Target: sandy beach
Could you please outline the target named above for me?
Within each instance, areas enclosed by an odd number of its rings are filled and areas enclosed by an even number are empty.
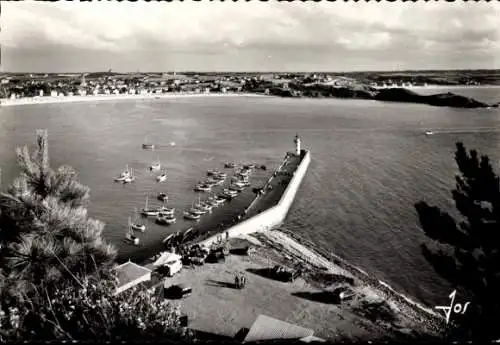
[[[246,93],[169,93],[167,94],[141,94],[133,95],[129,94],[109,95],[98,95],[76,96],[60,96],[54,97],[50,96],[38,97],[30,97],[11,99],[0,99],[0,106],[13,106],[22,105],[45,104],[77,102],[92,102],[109,101],[132,100],[162,99],[175,98],[206,97],[260,97],[265,95],[250,94]]]
[[[192,287],[193,293],[182,301],[173,300],[189,318],[189,327],[196,330],[233,338],[242,327],[250,328],[257,316],[262,314],[314,330],[315,336],[335,341],[344,340],[373,340],[400,337],[418,337],[424,335],[438,335],[442,319],[412,306],[358,278],[355,274],[331,261],[277,229],[252,235],[248,235],[230,239],[232,248],[251,245],[256,250],[248,255],[229,255],[223,263],[209,264],[192,268],[186,267],[178,274],[171,278],[166,278],[166,285],[185,284]],[[322,291],[349,284],[356,293],[356,297],[352,300],[338,304],[327,302],[318,297]],[[279,264],[289,268],[300,266],[303,272],[301,277],[292,282],[281,282],[269,277],[265,272],[270,268]],[[379,305],[386,302],[394,318],[375,317],[365,314],[367,305]],[[233,288],[235,273],[243,273],[247,279],[247,286],[242,290]]]

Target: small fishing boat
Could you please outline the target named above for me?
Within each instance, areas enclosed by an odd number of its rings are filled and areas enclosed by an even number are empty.
[[[210,208],[211,211],[214,207],[218,207],[219,205],[219,203],[217,201],[213,200],[207,200],[203,202],[204,206]]]
[[[256,165],[252,163],[253,164],[247,164],[242,167],[245,169],[255,169]]]
[[[425,133],[425,135],[430,136],[428,135],[433,135],[434,133],[434,132],[430,130],[426,130]]]
[[[212,206],[211,206],[205,202],[200,202],[194,207],[197,209],[206,213],[210,213],[212,209]]]
[[[163,182],[167,180],[167,176],[166,172],[163,172],[163,173],[157,176],[156,178],[157,182]]]
[[[164,214],[171,215],[175,213],[175,208],[170,208],[163,206],[161,206],[158,210],[158,212]]]
[[[221,195],[218,195],[215,200],[215,202],[216,202],[220,205],[226,202],[227,201],[225,197]]]
[[[142,148],[145,149],[149,149],[151,150],[155,148],[155,145],[150,143],[148,143],[147,136],[146,136],[143,145],[142,143]]]
[[[247,176],[245,176],[237,174],[237,175],[232,176],[231,179],[232,182],[239,182],[237,181],[249,182],[249,177]]]
[[[176,222],[176,217],[172,215],[163,213],[159,213],[156,220],[156,223],[164,225],[168,225],[173,224]]]
[[[213,175],[216,179],[223,179],[227,178],[227,173],[223,172],[217,172],[217,173]]]
[[[129,224],[127,232],[126,230],[125,238],[133,244],[137,246],[138,244],[139,246],[139,239],[138,237],[134,235],[134,232],[131,226],[130,217],[129,218]]]
[[[190,220],[199,220],[201,216],[198,214],[194,214],[190,212],[184,212],[184,218]]]
[[[248,182],[240,181],[236,181],[238,182],[233,182],[233,186],[234,185],[238,187],[243,188],[250,186],[250,183]]]
[[[212,176],[217,174],[220,173],[217,169],[210,169],[208,170],[207,171],[207,176]]]
[[[142,211],[141,213],[145,216],[157,216],[159,213],[159,209],[155,208],[149,208],[148,205],[148,196],[146,196],[146,199],[145,206]]]
[[[150,168],[149,166],[150,171],[156,171],[161,169],[161,163],[158,157],[157,160],[150,165]]]
[[[204,192],[210,192],[212,187],[208,185],[204,184],[197,184],[194,189],[195,191]]]
[[[126,178],[130,177],[131,173],[130,169],[129,169],[128,165],[127,165],[124,171],[123,170],[117,178],[115,178],[116,183],[117,182],[120,182],[125,180]]]
[[[136,178],[135,179],[135,175],[134,175],[132,170],[130,170],[130,175],[124,178],[122,182],[125,184],[134,182]]]
[[[235,168],[236,164],[233,162],[225,162],[224,167],[227,168]]]
[[[146,228],[146,225],[140,221],[139,216],[137,212],[137,210],[135,210],[136,217],[135,218],[134,222],[131,222],[130,225],[131,228],[136,231],[145,232]]]
[[[176,143],[172,141],[170,142],[170,146],[173,146],[171,147],[176,146]]]
[[[229,189],[224,189],[223,194],[226,196],[234,197],[238,195],[239,193],[238,191]]]
[[[209,211],[204,211],[204,210],[197,208],[193,207],[188,211],[191,213],[197,215],[202,215],[207,213]]]
[[[168,200],[168,196],[167,194],[162,192],[163,193],[159,193],[157,197],[158,199],[159,200],[163,202],[169,201]]]

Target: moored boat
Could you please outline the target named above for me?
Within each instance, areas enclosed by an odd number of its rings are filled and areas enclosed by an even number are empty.
[[[167,180],[167,176],[166,172],[163,172],[163,173],[157,176],[156,178],[157,182],[163,182]]]
[[[150,168],[149,166],[150,171],[156,171],[161,169],[161,163],[158,157],[157,160],[150,165]]]
[[[148,143],[147,136],[146,136],[143,145],[142,143],[142,148],[145,149],[154,149],[155,147],[155,145],[150,143]]]
[[[134,175],[132,170],[130,170],[130,172],[129,176],[126,177],[121,181],[125,184],[134,182],[136,178],[135,179],[135,175]]]
[[[175,208],[169,208],[165,206],[161,206],[158,210],[159,213],[171,215],[175,213]]]
[[[242,188],[250,186],[250,183],[245,181],[235,181],[237,182],[233,182],[233,186],[234,185],[238,187]]]
[[[145,232],[146,228],[146,225],[140,221],[138,215],[137,210],[135,210],[135,212],[136,216],[134,221],[130,223],[130,227],[134,230],[136,231]]]
[[[159,200],[164,202],[168,201],[168,195],[166,193],[160,192],[162,193],[159,193],[157,197],[158,199]]]
[[[208,185],[204,184],[199,184],[197,185],[196,185],[194,189],[195,191],[206,192],[210,192],[212,187]]]
[[[156,222],[159,224],[163,224],[167,225],[174,224],[176,221],[176,217],[170,214],[160,213],[162,212],[160,212],[157,217]]]
[[[128,228],[125,234],[125,238],[133,244],[137,246],[138,244],[139,246],[139,239],[138,237],[134,235],[134,232],[131,226],[130,218],[129,216],[129,221]]]
[[[225,162],[224,167],[227,168],[235,168],[236,164],[233,162]]]
[[[157,208],[149,208],[148,205],[148,196],[146,196],[146,198],[145,207],[142,209],[141,213],[145,216],[157,216],[159,213],[159,209]]]
[[[190,212],[184,212],[184,218],[190,220],[199,220],[201,216],[198,214],[194,214]]]
[[[129,170],[128,164],[125,169],[125,171],[124,169],[116,179],[115,177],[115,181],[118,182],[124,181],[126,178],[130,177],[131,173],[130,168]]]

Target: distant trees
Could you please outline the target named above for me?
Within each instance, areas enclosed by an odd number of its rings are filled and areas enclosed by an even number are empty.
[[[415,205],[422,228],[426,235],[442,248],[436,252],[423,245],[423,254],[439,274],[456,286],[465,288],[474,297],[465,315],[452,314],[451,318],[458,321],[458,326],[450,333],[454,337],[491,340],[500,338],[500,216],[500,179],[494,172],[487,156],[479,157],[477,151],[471,150],[469,154],[462,143],[457,143],[455,159],[461,173],[456,178],[456,187],[452,194],[457,209],[462,216],[462,220],[455,220],[447,213],[424,202],[420,202]]]

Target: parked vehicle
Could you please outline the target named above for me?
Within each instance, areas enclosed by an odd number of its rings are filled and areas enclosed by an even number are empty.
[[[221,250],[217,250],[215,251],[211,251],[209,255],[207,257],[205,261],[210,263],[214,263],[225,262],[225,255],[223,251]]]
[[[180,284],[181,285],[173,285],[168,288],[164,289],[164,297],[169,298],[173,298],[180,299],[189,296],[192,292],[192,288],[189,286],[184,285]],[[166,284],[168,282],[165,282],[165,286]]]
[[[300,271],[293,270],[289,270],[282,266],[278,265],[271,270],[271,275],[275,278],[282,281],[287,282],[292,282],[301,275]]]

